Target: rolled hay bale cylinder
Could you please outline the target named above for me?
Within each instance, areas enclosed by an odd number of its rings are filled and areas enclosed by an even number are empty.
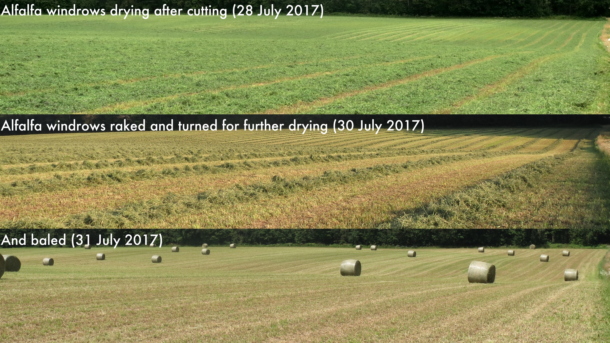
[[[563,250],[562,255],[562,256],[569,257],[570,255],[570,251],[567,250]]]
[[[356,245],[355,249],[357,250],[361,250],[362,249],[361,245]]]
[[[549,262],[549,256],[544,254],[543,254],[541,255],[540,256],[540,261],[543,262]]]
[[[408,250],[408,257],[416,257],[416,251],[414,251],[410,250],[409,252]]]
[[[235,249],[233,248],[237,248],[236,247],[235,243],[231,243],[230,246],[230,248]]]
[[[54,264],[54,259],[52,258],[44,258],[43,261],[43,265],[46,266],[53,266]]]
[[[84,249],[91,249],[91,245],[90,244],[86,244],[85,246],[84,244]]]
[[[508,256],[515,256],[515,251],[513,250],[508,250]]]
[[[5,271],[8,272],[17,272],[19,271],[21,267],[21,263],[19,259],[15,256],[10,255],[6,255],[5,257],[4,255],[5,267]]]
[[[479,253],[484,253],[485,252],[485,248],[483,247],[479,247],[478,250]]]
[[[202,243],[202,248],[207,248],[208,246],[207,242],[206,244],[205,242],[203,245]]]
[[[96,259],[99,260],[105,260],[105,254],[103,253],[99,253],[96,255]]]
[[[150,247],[156,247],[156,244],[152,243],[151,242]]]
[[[161,256],[157,255],[153,255],[155,256],[152,256],[152,263],[161,263],[162,261],[162,260]]]
[[[340,272],[342,276],[360,276],[361,274],[361,264],[359,260],[351,259],[342,262],[341,265]]]
[[[577,281],[578,279],[578,270],[574,269],[566,269],[564,272],[564,280],[567,281]]]
[[[532,249],[536,249],[536,246],[533,244],[531,244],[529,248]]]
[[[377,246],[375,245],[371,245],[370,249],[373,251],[376,251],[377,250]]]
[[[469,283],[494,283],[495,279],[496,270],[495,266],[489,263],[478,261],[472,261],[469,267],[468,272],[468,279]]]
[[[202,255],[210,255],[210,249],[204,248],[203,250],[202,248],[202,252],[201,250]]]
[[[179,252],[179,247],[172,247],[172,252]]]
[[[5,263],[5,259],[4,259],[3,255],[0,254],[0,278],[1,278],[5,271],[5,267],[6,267]]]

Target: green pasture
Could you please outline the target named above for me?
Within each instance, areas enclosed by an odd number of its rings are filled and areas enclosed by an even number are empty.
[[[323,18],[281,17],[276,20],[256,17],[222,20],[218,18],[135,18],[91,17],[65,18],[44,16],[35,18],[5,17],[0,18],[0,113],[422,113],[608,113],[609,57],[600,39],[605,20],[456,19],[375,18],[327,16]]]

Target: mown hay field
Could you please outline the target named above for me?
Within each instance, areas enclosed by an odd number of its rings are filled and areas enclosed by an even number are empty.
[[[600,130],[596,128],[503,128],[444,130],[428,130],[423,134],[411,132],[351,133],[323,135],[319,133],[202,132],[63,134],[0,137],[0,227],[79,228],[177,228],[360,228],[383,227],[432,228],[595,228],[609,226],[610,173],[607,160],[593,145]]]
[[[323,18],[300,17],[219,19],[215,18],[116,18],[4,17],[0,23],[0,113],[375,113],[610,113],[607,94],[610,81],[610,57],[602,41],[609,37],[610,26],[603,20],[449,19],[380,18],[327,16]]]
[[[417,249],[417,258],[407,258],[407,249],[356,250],[352,248],[246,247],[229,248],[212,246],[210,255],[202,256],[198,247],[181,247],[180,253],[171,253],[169,245],[162,248],[139,247],[131,248],[25,248],[1,249],[0,253],[17,255],[23,263],[19,273],[6,273],[1,280],[0,294],[2,301],[0,340],[15,342],[61,341],[66,342],[140,342],[322,342],[477,342],[498,341],[541,342],[603,342],[607,333],[603,318],[605,300],[600,296],[608,281],[601,278],[598,265],[608,251],[600,249],[571,249],[571,257],[561,257],[561,249],[516,249],[516,256],[507,256],[507,249],[487,249],[483,255],[474,247],[466,249]],[[474,260],[488,262],[497,266],[495,284],[469,284],[467,280],[468,265]],[[362,274],[358,277],[340,277],[340,265],[343,260],[356,258],[362,262]],[[565,282],[563,276],[567,268],[579,269],[579,281]],[[54,257],[55,266],[42,266],[42,258]],[[151,255],[162,255],[163,261],[159,264],[151,263]],[[539,262],[539,254],[549,254],[549,263]],[[99,261],[94,257],[99,251],[106,254],[106,261]]]

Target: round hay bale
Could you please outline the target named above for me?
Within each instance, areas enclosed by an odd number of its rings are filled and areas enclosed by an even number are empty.
[[[484,253],[485,252],[485,248],[483,247],[479,247],[478,250],[479,253]]]
[[[10,255],[6,255],[5,257],[4,255],[5,265],[5,271],[8,272],[17,272],[19,271],[21,267],[21,263],[19,259],[15,256]]]
[[[566,250],[563,250],[562,255],[566,257],[569,257],[570,255],[570,251]]]
[[[373,251],[376,251],[377,250],[377,246],[375,245],[371,245],[370,249]]]
[[[157,255],[153,255],[155,256],[152,256],[152,263],[161,263],[162,261],[162,260],[161,256]]]
[[[508,256],[515,256],[515,251],[513,250],[508,250]]]
[[[54,264],[54,259],[52,258],[44,258],[43,261],[43,265],[48,266],[53,266]]]
[[[340,274],[343,276],[360,276],[361,274],[361,265],[360,261],[353,259],[348,259],[350,260],[346,260],[341,263]]]
[[[179,252],[179,247],[175,246],[177,247],[172,247],[171,251],[174,252]]]
[[[355,249],[357,250],[361,250],[362,249],[361,245],[356,245]]]
[[[156,247],[156,244],[152,243],[151,242],[150,247]]]
[[[578,279],[578,270],[574,269],[566,269],[564,272],[564,280],[567,281],[577,281]]]
[[[533,244],[531,244],[529,248],[532,249],[536,249],[536,246]]]
[[[235,243],[231,243],[230,246],[230,248],[235,249],[233,248],[237,248],[236,247]]]
[[[202,252],[201,250],[202,255],[210,255],[210,249],[204,248],[203,250],[202,248]]]
[[[409,251],[408,252],[408,257],[416,257],[416,251],[411,251],[413,250]]]
[[[543,262],[549,262],[549,256],[544,254],[543,254],[541,255],[540,256],[540,261]]]
[[[96,255],[96,259],[99,260],[105,260],[105,254],[103,253],[99,253]]]
[[[207,248],[208,246],[207,242],[206,244],[205,242],[203,245],[202,243],[202,248]]]
[[[5,271],[5,260],[3,256],[3,255],[0,254],[0,278],[1,278]]]
[[[85,246],[84,244],[84,249],[91,249],[91,245],[90,244],[86,244]]]
[[[494,283],[495,279],[496,270],[495,266],[489,263],[478,261],[472,261],[469,267],[468,272],[468,279],[469,283]]]

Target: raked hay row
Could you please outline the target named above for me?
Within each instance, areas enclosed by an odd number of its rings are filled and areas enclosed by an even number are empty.
[[[336,134],[276,132],[156,132],[35,135],[0,137],[0,228],[377,228],[604,228],[610,224],[610,176],[608,159],[599,149],[607,146],[600,128],[539,127],[535,128],[496,128],[427,130],[423,132],[353,132]]]
[[[449,249],[418,249],[412,258],[406,249],[364,249],[320,247],[239,247],[232,249],[226,246],[208,246],[209,254],[201,254],[202,247],[183,247],[173,252],[171,247],[67,248],[0,248],[0,253],[16,255],[22,263],[19,272],[6,271],[1,279],[0,296],[2,300],[0,340],[8,342],[271,342],[608,342],[607,301],[604,297],[610,285],[605,268],[610,264],[606,249],[570,249],[568,255],[560,249],[512,249],[512,256],[504,249],[486,249],[482,254],[475,248]],[[494,265],[494,280],[475,278]],[[359,261],[360,270],[357,274],[351,260]],[[549,262],[541,262],[540,255],[549,255]]]
[[[286,113],[401,113],[551,113],[610,113],[610,57],[609,53],[610,25],[604,20],[507,19],[495,18],[480,19],[385,18],[326,16],[322,18],[281,16],[277,20],[261,17],[230,19],[181,17],[177,18],[58,17],[46,16],[32,18],[3,16],[0,22],[0,113],[19,114],[188,113]]]

